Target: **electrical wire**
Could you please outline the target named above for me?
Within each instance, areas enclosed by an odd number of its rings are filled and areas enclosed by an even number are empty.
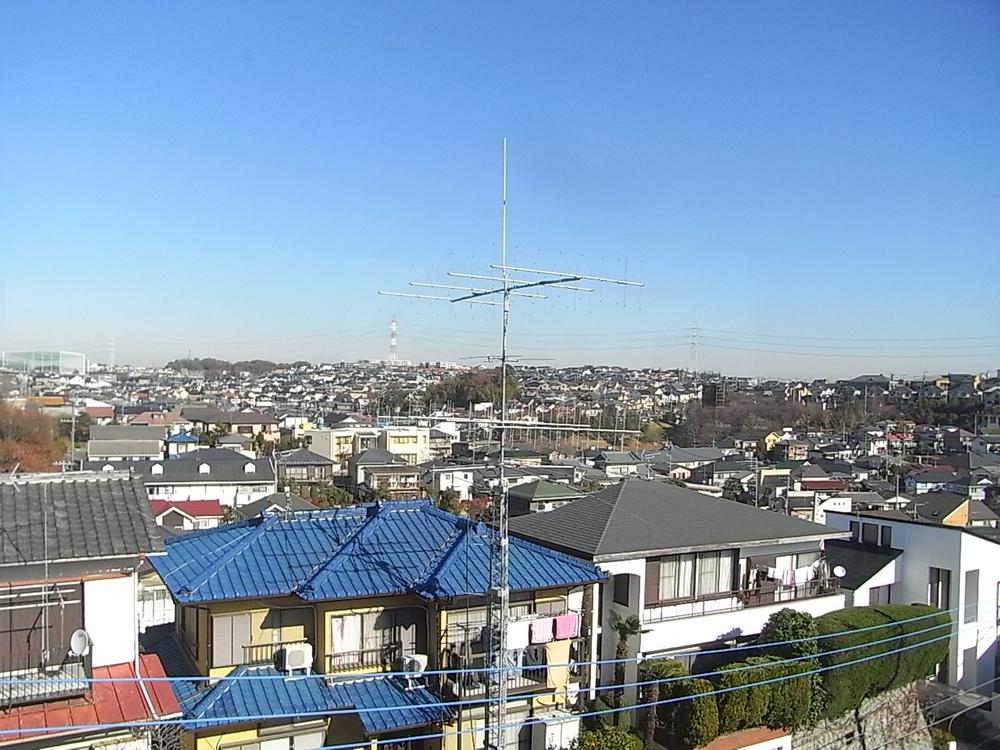
[[[216,719],[166,719],[142,722],[111,722],[87,725],[67,725],[30,728],[42,734],[56,732],[99,731],[121,728],[154,727],[177,725],[193,725],[197,728],[226,726],[241,723],[291,718],[314,717],[326,717],[345,714],[370,713],[380,711],[440,708],[452,705],[446,701],[398,707],[354,708],[325,710],[320,712],[272,713]],[[704,698],[823,673],[903,652],[939,641],[951,638],[951,633],[895,649],[841,663],[727,688],[721,688],[703,693],[676,697],[647,702],[640,705],[604,709],[574,714],[573,718],[585,718],[684,702],[696,698]],[[411,741],[433,739],[474,733],[483,729],[472,729],[398,738],[397,741]],[[358,745],[354,743],[325,746],[315,750],[348,750]],[[541,718],[531,717],[528,721],[503,726],[511,728],[538,722]],[[0,736],[23,733],[23,729],[0,729]],[[607,689],[623,689],[632,685],[627,684],[602,686]],[[765,666],[781,666],[777,660]],[[699,675],[688,675],[682,679],[690,679]],[[865,645],[851,648],[864,649]],[[548,697],[556,693],[547,692]]]
[[[921,712],[925,714],[935,708],[959,697],[973,693],[980,688],[1000,681],[1000,675],[967,689],[960,691],[953,695],[941,699],[928,705],[921,706]],[[906,733],[894,736],[882,744],[868,749],[869,750],[876,750],[924,730],[924,726]],[[953,718],[981,705],[977,704],[976,706],[966,707],[958,711],[940,718],[932,722],[926,723],[925,727],[930,727]],[[840,743],[839,739],[814,748],[812,750],[824,750]],[[870,711],[857,717],[857,722],[874,714],[878,711]],[[865,739],[865,733],[862,731],[861,738]],[[985,703],[990,699],[983,697]]]
[[[790,640],[748,644],[705,650],[691,648],[671,652],[670,658],[687,655],[706,656],[781,647],[874,631],[925,620],[943,615],[957,613],[961,608],[955,607],[906,619],[853,629]],[[0,684],[57,684],[65,682],[76,684],[84,681],[92,683],[141,682],[200,682],[209,679],[203,675],[163,677],[52,678],[41,678],[33,680],[13,679],[0,679]],[[636,656],[620,659],[604,659],[545,665],[551,667],[596,666],[614,664],[642,663],[665,657]],[[397,676],[414,676],[413,670],[350,672],[350,676],[356,679]],[[437,676],[457,673],[470,674],[494,672],[494,668],[485,667],[472,669],[450,669],[424,670],[419,674]],[[235,680],[288,680],[288,675],[235,675],[216,679]],[[951,627],[955,624],[950,621],[924,630],[901,634],[888,639],[893,640],[945,627]],[[308,676],[323,680],[331,675],[316,674]],[[874,641],[858,647],[859,649],[887,641]],[[810,658],[832,654],[838,651],[820,652]],[[966,628],[958,628],[960,632]]]

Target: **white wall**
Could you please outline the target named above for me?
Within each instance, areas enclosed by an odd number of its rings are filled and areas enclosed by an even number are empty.
[[[131,662],[135,659],[137,618],[136,609],[136,578],[134,573],[111,578],[84,581],[84,626],[92,641],[92,667],[98,667]]]
[[[224,506],[240,506],[248,504],[276,492],[276,484],[273,479],[260,478],[252,483],[240,484],[169,484],[169,482],[157,482],[149,477],[145,482],[149,499],[160,499],[172,501],[201,500],[218,500]],[[166,494],[161,490],[162,486],[170,486],[174,488],[172,494]],[[255,490],[256,486],[264,489]]]

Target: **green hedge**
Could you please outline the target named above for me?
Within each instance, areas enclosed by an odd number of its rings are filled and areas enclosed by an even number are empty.
[[[715,696],[708,695],[704,697],[693,697],[676,704],[674,715],[673,734],[683,743],[691,747],[707,744],[719,736],[719,716],[717,702]],[[680,694],[686,696],[699,696],[714,691],[714,686],[708,680],[693,678],[678,683]]]
[[[948,634],[949,615],[927,605],[881,605],[869,607],[856,607],[838,611],[816,618],[818,633],[822,635],[882,625],[886,627],[824,638],[822,651],[850,649],[842,652],[819,657],[822,667],[836,667],[823,672],[823,682],[827,703],[823,716],[833,718],[858,708],[864,700],[891,689],[912,683],[931,674],[936,664],[944,660],[948,651],[948,640],[939,640],[907,651],[888,653]],[[873,645],[868,644],[936,627],[943,626],[934,630]],[[881,658],[870,659],[846,666],[838,665],[885,653]],[[898,624],[903,620],[937,614],[914,622]]]
[[[602,725],[594,729],[581,732],[578,738],[571,744],[571,750],[642,750],[644,744],[636,735],[623,728],[612,725]]]
[[[786,609],[771,616],[758,641],[757,655],[721,668],[711,683],[697,677],[664,686],[661,698],[700,694],[713,690],[727,690],[713,697],[701,697],[668,706],[660,715],[677,739],[691,746],[707,743],[717,735],[762,726],[793,729],[811,725],[820,718],[833,718],[858,708],[865,699],[927,677],[947,655],[948,639],[928,642],[949,633],[950,615],[925,605],[882,605],[841,610],[813,619],[809,615]],[[784,641],[818,636],[831,636],[802,643],[779,645]],[[803,658],[792,663],[780,663],[790,658]],[[825,656],[822,652],[841,651]],[[842,666],[860,659],[865,661]]]

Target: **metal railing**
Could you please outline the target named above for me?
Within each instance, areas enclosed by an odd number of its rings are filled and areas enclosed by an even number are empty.
[[[826,581],[816,580],[793,586],[785,586],[777,582],[764,584],[758,588],[717,593],[704,596],[659,603],[645,606],[641,620],[646,623],[653,623],[742,610],[748,608],[777,604],[792,601],[839,594],[841,590],[838,581],[831,579]]]
[[[402,659],[402,643],[394,643],[375,648],[329,654],[325,655],[325,673],[329,674],[360,669],[389,669]]]
[[[0,708],[81,695],[87,692],[89,688],[88,678],[92,677],[87,657],[68,657],[61,664],[43,668],[10,669],[0,671]],[[38,682],[44,679],[52,682]]]
[[[305,639],[296,639],[298,640],[246,645],[243,646],[243,664],[255,664],[273,662],[278,652],[289,646],[310,643]]]

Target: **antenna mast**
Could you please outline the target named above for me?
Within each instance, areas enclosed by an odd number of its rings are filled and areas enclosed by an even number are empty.
[[[450,277],[487,280],[495,283],[483,288],[411,281],[410,286],[462,292],[457,296],[452,296],[379,291],[381,295],[458,303],[482,304],[501,308],[501,392],[500,419],[482,420],[496,429],[499,440],[499,482],[493,494],[490,519],[495,532],[490,535],[490,578],[487,626],[488,648],[486,658],[486,699],[483,750],[500,750],[506,746],[508,689],[507,673],[510,668],[507,651],[507,626],[510,616],[509,563],[509,515],[508,492],[505,470],[507,429],[515,427],[508,420],[508,331],[511,298],[547,299],[546,295],[523,291],[545,287],[576,292],[594,292],[593,288],[577,286],[571,282],[587,281],[642,288],[642,282],[509,265],[507,258],[507,139],[503,138],[500,264],[491,264],[490,268],[500,273],[490,275],[449,272]]]

